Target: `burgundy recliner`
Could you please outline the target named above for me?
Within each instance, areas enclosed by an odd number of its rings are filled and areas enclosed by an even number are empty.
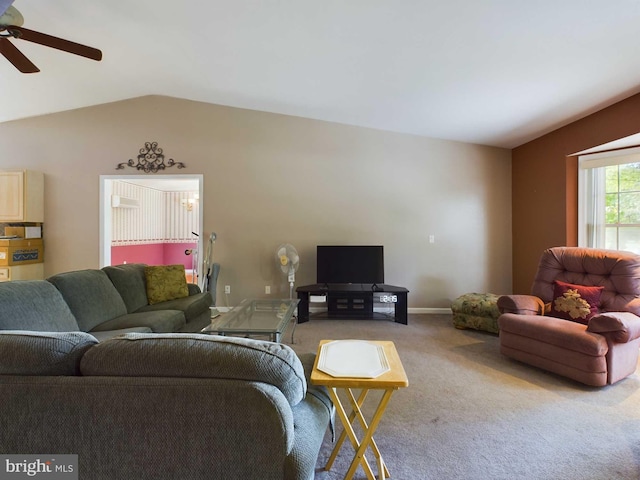
[[[634,373],[637,366],[640,343],[640,256],[627,252],[577,247],[554,247],[543,252],[532,288],[532,295],[509,295],[500,297],[497,304],[502,314],[498,319],[501,353],[511,358],[593,386],[612,384]],[[549,315],[551,305],[554,300],[554,290],[557,286],[556,280],[574,285],[603,287],[597,312],[585,324]]]

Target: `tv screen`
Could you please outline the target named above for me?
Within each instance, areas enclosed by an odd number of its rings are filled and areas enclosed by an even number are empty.
[[[317,246],[317,284],[346,284],[350,283],[365,284],[384,284],[384,265],[383,246]]]

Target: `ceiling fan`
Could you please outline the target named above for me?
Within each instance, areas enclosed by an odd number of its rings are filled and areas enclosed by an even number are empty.
[[[102,59],[102,52],[97,49],[56,37],[21,27],[25,20],[22,15],[12,4],[14,0],[0,0],[0,53],[6,57],[21,73],[33,73],[41,71],[32,62],[13,45],[9,38],[29,41],[77,55],[98,61]]]

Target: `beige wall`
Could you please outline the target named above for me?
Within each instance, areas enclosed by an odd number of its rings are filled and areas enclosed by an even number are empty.
[[[166,173],[204,174],[204,234],[218,233],[213,255],[222,267],[219,282],[219,305],[225,305],[221,285],[231,285],[230,305],[236,305],[243,297],[264,296],[264,285],[271,285],[275,296],[288,296],[287,280],[276,271],[274,252],[279,243],[292,243],[302,256],[296,285],[315,283],[315,245],[320,244],[384,244],[386,283],[408,287],[410,308],[448,307],[452,299],[467,291],[511,292],[511,154],[509,150],[420,137],[156,96],[146,97],[0,124],[1,168],[28,168],[45,172],[45,214],[46,276],[68,270],[99,267],[99,175],[135,174],[136,170],[115,171],[116,165],[135,156],[145,141],[157,141],[168,157],[186,163],[187,169],[168,168]],[[435,243],[429,243],[429,235],[435,235]]]

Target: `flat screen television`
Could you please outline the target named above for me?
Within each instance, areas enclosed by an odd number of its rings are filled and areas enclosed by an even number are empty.
[[[317,246],[317,284],[384,284],[384,263],[383,246]]]

